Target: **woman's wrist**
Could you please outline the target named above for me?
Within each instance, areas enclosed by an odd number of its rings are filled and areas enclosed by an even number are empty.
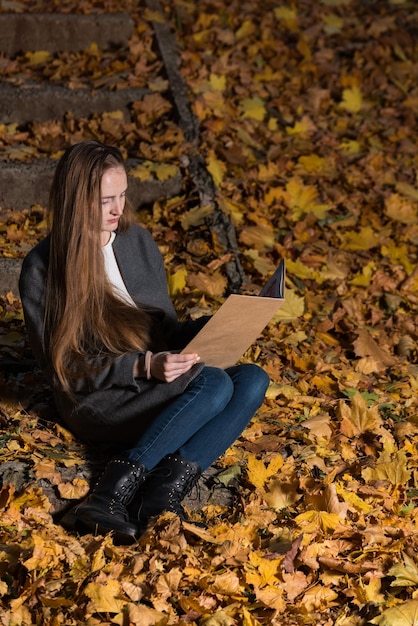
[[[144,360],[144,364],[145,376],[149,381],[152,377],[151,368],[151,362],[153,354],[150,350],[145,353]]]
[[[143,353],[139,353],[139,354],[135,361],[134,366],[134,370],[133,372],[134,378],[145,378],[146,376],[145,361],[145,352]]]

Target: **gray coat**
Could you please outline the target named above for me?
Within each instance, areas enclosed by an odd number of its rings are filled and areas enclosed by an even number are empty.
[[[23,263],[19,285],[28,335],[33,353],[51,386],[56,404],[61,417],[73,433],[83,441],[122,444],[131,444],[134,438],[138,438],[150,420],[166,405],[185,390],[188,385],[201,371],[203,364],[196,364],[190,371],[171,383],[133,378],[133,369],[138,353],[134,352],[123,355],[105,367],[77,380],[74,401],[66,395],[58,383],[43,344],[43,325],[50,240],[49,236],[30,251]],[[169,297],[163,259],[150,233],[139,225],[133,225],[124,233],[118,233],[113,244],[116,259],[126,287],[132,298],[144,305],[158,308],[162,311],[161,320],[167,339],[166,350],[178,350],[185,346],[209,318],[180,323]]]

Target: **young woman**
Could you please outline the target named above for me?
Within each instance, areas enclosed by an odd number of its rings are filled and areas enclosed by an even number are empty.
[[[204,471],[237,439],[263,401],[269,380],[267,374],[255,364],[243,364],[225,370],[204,366],[197,355],[179,353],[208,319],[179,322],[169,296],[162,256],[148,231],[130,222],[126,201],[127,177],[122,156],[118,149],[93,141],[85,141],[70,147],[59,161],[51,188],[49,206],[50,234],[31,251],[24,260],[20,280],[20,291],[28,334],[35,357],[51,385],[59,414],[70,430],[87,445],[110,444],[112,451],[103,473],[85,500],[75,506],[62,520],[63,525],[84,532],[112,532],[119,543],[133,542],[147,519],[167,509],[185,516],[181,502]]]

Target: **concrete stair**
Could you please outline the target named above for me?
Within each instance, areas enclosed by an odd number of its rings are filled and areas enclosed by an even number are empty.
[[[133,19],[126,13],[78,15],[61,13],[0,13],[0,53],[12,59],[17,55],[25,52],[48,51],[52,54],[56,52],[85,50],[95,43],[100,50],[116,54],[122,49],[126,49],[134,28]],[[130,121],[130,104],[141,99],[150,91],[138,88],[112,89],[105,87],[94,89],[88,86],[74,89],[65,84],[56,84],[46,80],[35,81],[20,80],[0,80],[0,124],[24,125],[29,123],[61,120],[69,113],[75,118],[85,118],[96,113],[122,111],[125,120]],[[55,159],[33,158],[10,160],[0,155],[0,223],[10,211],[22,211],[36,204],[46,207],[49,189],[56,164]],[[178,169],[168,178],[162,181],[155,177],[144,180],[129,175],[129,193],[131,202],[135,208],[154,202],[158,197],[171,197],[180,192],[182,181],[181,173]],[[11,291],[18,296],[18,280],[22,259],[0,257],[0,294]],[[127,162],[128,171],[141,164],[140,160],[132,159]]]

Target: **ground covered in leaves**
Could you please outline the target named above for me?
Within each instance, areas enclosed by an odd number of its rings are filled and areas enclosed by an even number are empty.
[[[202,510],[208,526],[205,531],[164,514],[133,547],[114,547],[111,537],[73,537],[56,524],[49,494],[53,490],[69,504],[86,493],[89,482],[73,469],[83,466],[83,450],[59,424],[52,424],[47,390],[36,373],[9,372],[0,379],[1,452],[3,487],[0,496],[0,593],[3,607],[0,625],[142,625],[254,626],[265,625],[411,626],[418,624],[418,446],[417,388],[418,233],[417,138],[418,82],[418,8],[414,2],[343,0],[280,2],[274,1],[168,0],[164,15],[176,29],[184,76],[201,133],[200,150],[217,185],[219,203],[236,227],[245,272],[250,284],[261,285],[283,257],[287,264],[286,303],[255,346],[243,358],[263,365],[272,379],[266,402],[240,440],[220,459],[215,483],[232,487],[235,497],[232,505],[222,505],[210,496]],[[126,56],[103,55],[94,47],[78,55],[34,53],[1,62],[4,80],[43,79],[74,85],[147,86],[153,93],[134,105],[129,124],[116,112],[80,120],[72,118],[22,127],[0,126],[1,159],[23,159],[57,155],[69,141],[92,137],[119,144],[127,155],[181,167],[184,178],[184,194],[140,211],[137,218],[150,229],[164,253],[173,297],[181,313],[195,315],[218,308],[228,285],[223,269],[228,260],[206,229],[209,208],[200,205],[191,186],[186,165],[190,149],[175,123],[160,60],[153,46],[152,20],[162,19],[140,3],[123,4],[135,19],[136,29]],[[20,256],[45,233],[44,206],[9,215],[0,228],[0,246],[4,256]],[[20,303],[15,293],[1,299],[0,338],[3,355],[28,358]],[[77,11],[104,10],[102,4],[85,1],[77,4]],[[9,2],[11,10],[24,10],[26,2]],[[64,2],[59,10],[72,10],[72,2]],[[105,10],[121,9],[116,1]]]

